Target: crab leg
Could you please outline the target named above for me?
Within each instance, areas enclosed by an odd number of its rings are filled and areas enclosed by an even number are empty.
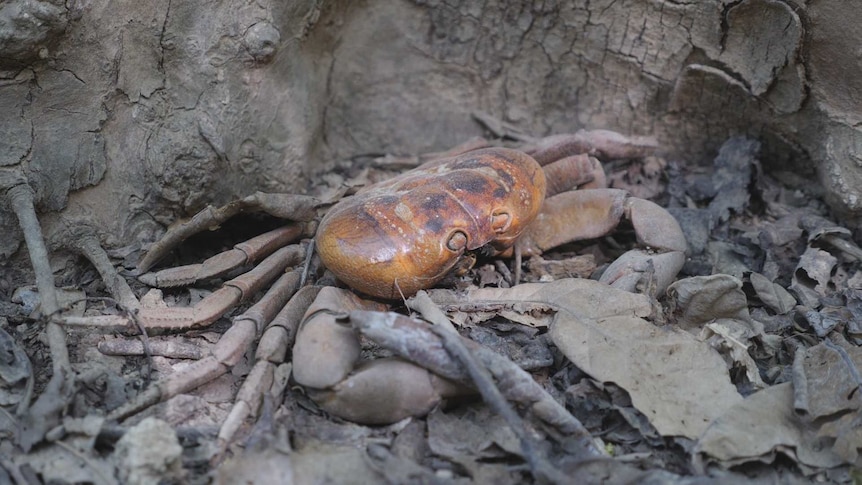
[[[217,208],[209,206],[197,214],[190,220],[180,225],[173,227],[157,242],[150,249],[147,254],[138,265],[140,273],[146,272],[160,259],[190,236],[219,225],[238,214],[251,211],[263,211],[276,217],[299,222],[310,222],[306,225],[304,233],[310,236],[314,231],[314,224],[310,223],[317,215],[317,209],[326,203],[316,198],[307,196],[287,194],[271,194],[258,192],[252,195]]]
[[[633,291],[639,278],[634,276],[647,271],[651,260],[657,279],[657,288],[660,293],[669,285],[684,263],[687,242],[677,221],[666,210],[649,201],[632,197],[626,191],[615,189],[596,189],[596,190],[565,192],[546,199],[539,216],[527,230],[519,243],[524,255],[537,255],[549,249],[569,242],[600,237],[612,231],[624,216],[631,221],[639,244],[649,248],[653,254],[643,250],[632,250],[625,254],[605,271],[601,280],[621,289]]]
[[[278,250],[264,260],[250,271],[224,283],[222,287],[209,295],[192,307],[142,308],[138,316],[139,320],[145,328],[157,330],[173,330],[202,327],[211,324],[227,311],[258,292],[288,267],[297,265],[304,260],[306,250],[303,245],[291,245]]]
[[[298,268],[282,275],[260,301],[250,308],[243,314],[235,318],[232,325],[212,348],[209,355],[195,362],[182,372],[173,374],[157,382],[138,395],[135,399],[115,410],[109,415],[109,419],[123,419],[152,405],[184,392],[194,389],[222,375],[239,362],[260,331],[298,290],[302,275],[302,268]]]
[[[109,292],[118,302],[121,306],[131,311],[135,311],[140,308],[140,304],[126,280],[121,277],[110,261],[108,256],[98,239],[95,232],[91,227],[84,225],[74,225],[54,237],[55,241],[59,240],[61,244],[75,251],[89,260],[100,275]]]
[[[257,236],[242,243],[235,245],[233,249],[218,254],[201,263],[170,268],[156,272],[140,275],[139,280],[149,286],[162,288],[189,285],[201,280],[219,277],[241,266],[253,263],[303,236],[307,231],[306,224],[291,224]]]
[[[74,251],[88,259],[100,275],[109,292],[121,308],[129,312],[138,312],[141,307],[140,303],[125,279],[120,276],[112,264],[92,228],[85,225],[74,225],[55,235],[54,240],[58,244]],[[77,316],[61,314],[54,319],[60,324],[67,327],[75,326],[98,327],[106,331],[121,331],[130,329],[131,323],[127,317],[122,315]]]
[[[581,130],[573,134],[555,135],[543,138],[528,146],[520,148],[526,153],[532,156],[541,166],[566,157],[578,154],[589,154],[603,160],[639,158],[652,154],[659,147],[655,137],[626,136],[609,130]]]
[[[255,364],[238,391],[235,403],[221,427],[218,436],[219,445],[223,448],[230,442],[238,429],[249,416],[256,417],[262,401],[264,391],[272,386],[277,367],[284,361],[287,351],[292,345],[296,335],[297,329],[302,317],[319,293],[320,287],[308,286],[299,290],[267,326],[260,339],[255,355]]]
[[[606,188],[606,177],[601,163],[595,158],[585,154],[579,154],[560,159],[543,166],[546,180],[546,197],[548,197],[578,188]]]

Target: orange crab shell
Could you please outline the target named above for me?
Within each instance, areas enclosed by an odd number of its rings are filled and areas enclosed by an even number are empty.
[[[421,289],[431,287],[450,272],[467,252],[486,246],[498,252],[511,247],[522,232],[535,218],[543,204],[546,183],[543,171],[534,159],[519,151],[502,148],[488,148],[469,152],[454,157],[432,161],[389,180],[371,186],[335,205],[322,220],[317,232],[316,245],[323,263],[342,281],[357,291],[379,298],[392,299],[411,296]]]

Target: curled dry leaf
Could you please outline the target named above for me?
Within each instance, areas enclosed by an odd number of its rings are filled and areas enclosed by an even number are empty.
[[[677,322],[681,327],[691,330],[700,327],[699,338],[726,357],[729,367],[736,364],[745,369],[747,380],[759,388],[764,386],[756,363],[748,351],[752,344],[752,338],[763,335],[763,325],[750,318],[746,297],[740,280],[730,275],[719,274],[709,276],[688,278],[678,281],[669,288],[670,301],[678,317]]]
[[[572,362],[595,379],[604,382],[614,382],[630,393],[634,406],[644,414],[661,434],[697,438],[709,423],[725,409],[742,399],[730,381],[725,362],[713,349],[686,332],[674,329],[656,327],[642,318],[650,315],[652,308],[648,297],[614,289],[591,280],[566,279],[544,284],[525,284],[509,289],[483,289],[471,291],[458,302],[455,293],[436,293],[431,297],[448,312],[483,312],[489,309],[504,309],[510,314],[537,308],[544,308],[543,318],[549,321],[551,339]]]
[[[808,234],[808,241],[810,242],[830,236],[848,238],[852,236],[852,232],[846,228],[839,226],[833,222],[819,215],[810,214],[801,217],[800,224]]]
[[[701,340],[709,342],[712,347],[717,349],[722,355],[727,354],[730,366],[735,363],[742,367],[749,382],[757,388],[764,388],[765,384],[760,376],[760,372],[755,361],[749,353],[749,349],[752,345],[752,338],[762,334],[762,325],[758,324],[753,320],[749,322],[731,319],[720,319],[706,325],[700,336]],[[751,324],[756,325],[756,330]]]
[[[818,308],[820,304],[820,297],[826,296],[833,269],[837,263],[837,259],[827,252],[810,246],[801,257],[796,270],[793,275],[791,288],[796,294],[802,304],[811,308]]]
[[[740,280],[730,275],[724,274],[716,274],[709,276],[700,276],[682,279],[671,285],[668,289],[671,305],[677,317],[676,323],[683,328],[689,328],[700,327],[705,324],[720,318],[725,318],[749,321],[747,298],[742,290],[742,284]]]

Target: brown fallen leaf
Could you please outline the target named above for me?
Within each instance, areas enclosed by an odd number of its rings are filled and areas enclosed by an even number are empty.
[[[594,318],[618,315],[650,316],[653,310],[649,298],[643,295],[617,290],[609,293],[610,286],[591,280],[572,278],[568,278],[546,283],[532,283],[522,284],[512,288],[485,288],[469,290],[465,295],[448,290],[432,290],[428,292],[434,302],[438,305],[457,323],[468,322],[474,324],[499,316],[515,322],[538,327],[545,327],[551,324],[560,308],[564,308],[586,318]],[[609,301],[608,297],[613,297],[613,302]]]
[[[859,449],[862,448],[862,413],[857,411],[852,413],[843,415],[837,419],[824,423],[821,428],[818,436],[823,437],[830,437],[835,439],[835,443],[832,447],[833,451],[847,463],[859,463]]]
[[[796,414],[793,408],[794,396],[792,383],[783,383],[753,394],[735,405],[730,407],[707,429],[693,449],[694,466],[701,473],[711,464],[718,464],[725,469],[754,461],[773,463],[779,452],[806,466],[820,468],[831,468],[842,464],[846,461],[831,448],[831,438],[817,436],[818,428],[807,423]]]
[[[613,382],[630,393],[633,405],[647,417],[658,432],[665,436],[683,436],[694,439],[727,407],[736,403],[742,399],[730,381],[727,366],[717,352],[685,331],[667,328],[659,328],[644,320],[633,316],[615,316],[593,320],[581,319],[567,313],[560,313],[550,330],[553,341],[576,366],[599,381]]]
[[[657,327],[642,318],[650,315],[653,309],[647,297],[615,289],[591,280],[565,279],[549,283],[524,284],[510,289],[480,289],[471,291],[459,301],[454,293],[436,293],[431,297],[446,310],[452,312],[504,310],[507,318],[519,312],[522,319],[530,319],[530,310],[545,308],[542,319],[549,322],[551,339],[573,363],[596,380],[615,383],[630,393],[634,406],[644,414],[662,435],[697,438],[714,418],[718,417],[724,409],[742,400],[729,378],[726,364],[717,352],[690,334],[681,330]]]
[[[277,446],[254,450],[227,461],[219,470],[213,482],[220,485],[241,483],[270,484],[348,483],[379,483],[382,479],[382,475],[374,470],[366,456],[366,450],[353,446],[344,446],[311,440],[294,451],[281,449]]]

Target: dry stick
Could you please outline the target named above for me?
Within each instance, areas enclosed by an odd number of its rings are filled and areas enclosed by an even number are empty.
[[[300,289],[305,286],[309,276],[311,267],[312,260],[316,250],[316,241],[312,238],[309,242],[307,247],[306,254],[303,265],[303,269],[299,284]]]
[[[105,302],[117,307],[126,317],[112,315],[90,316],[72,316],[58,315],[54,319],[57,324],[66,327],[97,327],[103,330],[116,328],[122,331],[132,328],[137,330],[141,345],[141,350],[134,353],[118,354],[118,345],[107,344],[104,348],[108,351],[102,351],[104,342],[98,343],[98,348],[104,355],[144,355],[146,363],[146,370],[142,372],[146,384],[150,383],[153,366],[152,355],[165,355],[160,353],[153,353],[146,327],[137,315],[140,308],[139,303],[132,293],[128,293],[134,298],[135,309],[127,307],[117,300],[110,297],[85,297],[71,302],[67,305],[70,307],[80,302],[91,302],[96,301]],[[110,291],[114,290],[109,284]],[[127,284],[123,281],[124,285],[128,288]],[[114,354],[109,353],[113,349]]]
[[[862,250],[854,243],[835,235],[830,234],[826,234],[817,239],[826,243],[827,243],[859,261],[862,261]]]
[[[54,282],[53,273],[50,267],[47,250],[33,203],[33,191],[27,184],[21,183],[8,189],[6,194],[18,219],[22,230],[36,278],[37,287],[40,295],[43,316],[52,316],[59,308]],[[53,372],[55,376],[72,376],[73,374],[66,345],[65,330],[59,325],[48,318],[46,332],[53,365]]]
[[[6,470],[13,480],[16,485],[27,485],[31,483],[21,472],[19,468],[14,464],[12,460],[2,453],[0,453],[0,467]]]
[[[431,331],[426,323],[400,314],[368,311],[354,311],[349,314],[353,326],[378,344],[415,363],[443,377],[460,382],[468,382],[469,378],[462,367],[443,348],[441,338]],[[505,357],[468,339],[461,340],[487,368],[508,400],[516,402],[526,407],[539,419],[576,441],[580,449],[579,458],[586,459],[606,456],[603,450],[597,447],[592,437],[583,425],[537,383],[532,376]]]
[[[179,342],[173,339],[169,340],[150,340],[149,345],[149,350],[145,349],[143,341],[122,339],[103,341],[98,342],[97,348],[103,355],[124,356],[141,356],[146,354],[175,359],[198,360],[205,356],[204,350],[194,344],[186,342]]]
[[[420,292],[408,302],[408,307],[418,312],[435,326],[431,328],[443,341],[444,348],[463,365],[485,402],[498,414],[502,416],[519,440],[522,452],[530,466],[534,476],[540,480],[563,484],[567,481],[565,475],[548,462],[536,446],[535,442],[528,433],[524,423],[496,386],[489,372],[462,343],[459,335],[450,321],[424,291]]]

